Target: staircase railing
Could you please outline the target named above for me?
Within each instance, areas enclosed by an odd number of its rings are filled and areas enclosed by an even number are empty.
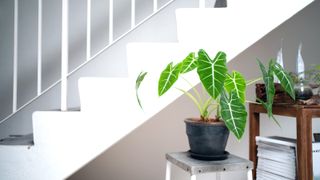
[[[159,8],[158,7],[158,0],[153,0],[153,13],[140,22],[136,24],[136,4],[135,0],[131,0],[131,29],[124,33],[118,38],[114,39],[114,5],[113,7],[114,0],[109,0],[109,39],[109,44],[104,47],[95,54],[91,54],[91,14],[92,6],[91,0],[87,0],[87,9],[86,18],[87,22],[86,27],[86,60],[72,71],[68,72],[68,67],[69,63],[68,56],[69,51],[68,48],[69,44],[68,43],[69,38],[68,29],[69,24],[68,20],[69,10],[69,0],[61,0],[62,4],[62,12],[61,45],[61,78],[44,90],[41,81],[42,83],[42,58],[43,18],[43,4],[42,0],[38,0],[38,15],[37,22],[38,20],[37,37],[38,37],[37,44],[37,95],[21,106],[17,106],[18,97],[17,93],[18,89],[18,46],[19,40],[18,36],[19,6],[19,0],[14,0],[14,30],[13,54],[13,82],[12,113],[0,121],[0,124],[8,120],[16,113],[20,111],[61,82],[61,111],[67,111],[67,78],[83,67],[118,41],[163,9],[176,0],[171,0]],[[203,9],[206,5],[206,0],[199,0],[199,7]]]

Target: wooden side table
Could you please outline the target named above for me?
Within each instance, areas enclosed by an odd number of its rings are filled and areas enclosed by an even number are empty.
[[[281,104],[277,104],[273,106],[273,114],[291,117],[296,117],[296,127],[297,149],[297,155],[298,159],[297,170],[298,180],[309,180],[313,179],[312,164],[312,117],[320,117],[320,105],[299,105]],[[254,164],[253,174],[253,178],[256,179],[257,155],[257,147],[255,137],[260,135],[260,113],[266,113],[266,111],[261,104],[253,103],[249,103],[249,119],[250,123],[249,128],[249,158]]]
[[[251,171],[253,167],[253,163],[250,161],[231,154],[229,155],[228,159],[219,161],[203,161],[194,159],[190,157],[188,152],[177,152],[173,153],[167,153],[166,156],[167,161],[166,172],[166,180],[171,180],[171,168],[172,164],[173,164],[179,167],[183,170],[190,173],[190,179],[192,180],[196,180],[196,175],[201,174],[213,172],[217,173],[216,174],[216,180],[220,180],[220,172],[233,171],[244,171],[248,172],[248,180],[252,180],[252,173]]]

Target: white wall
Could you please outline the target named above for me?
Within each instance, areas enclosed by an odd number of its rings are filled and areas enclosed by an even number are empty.
[[[165,152],[184,151],[188,150],[187,140],[183,120],[187,117],[197,116],[197,112],[193,105],[187,97],[181,97],[134,131],[113,146],[69,178],[70,180],[93,179],[97,180],[101,179],[116,180],[163,180],[165,173]],[[291,70],[294,70],[294,63],[300,41],[303,43],[303,50],[302,54],[306,62],[310,64],[315,63],[319,63],[320,55],[319,49],[320,39],[317,32],[320,32],[320,25],[317,18],[320,17],[320,1],[316,1],[292,18],[258,41],[234,59],[229,65],[230,69],[234,69],[244,73],[247,79],[253,79],[260,75],[256,61],[257,57],[265,62],[275,56],[280,47],[281,38],[284,38],[284,61],[286,67]],[[278,135],[290,137],[295,137],[295,122],[293,118],[275,117],[280,121],[281,129],[263,115],[261,117],[261,135]],[[242,140],[239,142],[231,135],[226,149],[230,152],[243,157],[248,158],[248,132],[246,132]],[[223,174],[223,178],[230,179],[245,179],[245,173],[241,172],[236,172],[229,174]],[[176,168],[172,171],[174,175],[173,179],[187,179],[188,175]],[[317,118],[314,122],[313,131],[320,132],[320,123]],[[250,87],[247,97],[254,101],[254,88]],[[204,180],[210,179],[209,175],[203,175],[198,178]]]

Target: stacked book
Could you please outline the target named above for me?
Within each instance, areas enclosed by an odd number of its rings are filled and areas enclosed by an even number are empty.
[[[256,136],[256,142],[258,146],[258,152],[257,157],[258,155],[257,174],[257,180],[295,180],[297,176],[296,169],[297,165],[296,160],[297,160],[296,155],[296,141],[293,139],[281,137],[266,137]]]
[[[266,137],[256,136],[256,142],[258,147],[258,151],[257,180],[293,180],[297,179],[297,168],[296,145],[296,140],[294,139],[274,136],[270,137]],[[320,180],[320,142],[313,142],[312,145],[313,170],[313,180]]]

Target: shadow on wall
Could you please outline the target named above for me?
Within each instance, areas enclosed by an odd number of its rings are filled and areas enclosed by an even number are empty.
[[[144,124],[131,133],[70,177],[69,180],[85,180],[89,179],[98,180],[163,180],[165,173],[165,152],[184,151],[188,150],[187,138],[185,134],[185,126],[183,120],[187,117],[193,117],[199,114],[188,98],[183,96],[168,106]],[[277,52],[280,48],[281,38],[284,38],[284,61],[286,69],[293,70],[298,46],[301,40],[304,44],[304,50],[303,54],[305,61],[309,64],[318,63],[320,58],[319,44],[320,42],[320,25],[317,18],[320,17],[320,1],[315,1],[305,9],[261,39],[247,49],[227,65],[231,68],[242,72],[247,79],[253,79],[259,76],[259,71],[255,60],[258,56],[265,64],[270,58],[275,57]],[[294,121],[288,121],[287,118],[277,117],[280,123],[283,128],[280,128],[271,121],[269,121],[262,115],[261,120],[261,135],[272,135],[276,134],[281,136],[294,137],[295,135]],[[229,137],[227,151],[246,158],[248,157],[248,132],[247,130],[240,143],[232,136]],[[254,100],[254,95],[253,85],[251,86],[247,95],[247,99]],[[245,178],[238,174],[226,179],[243,179]],[[314,123],[314,129],[319,128],[320,124]],[[179,179],[187,179],[181,173]],[[208,179],[201,177],[199,179]],[[122,120],[124,124],[126,120]],[[248,128],[248,122],[246,127]]]
[[[163,110],[128,135],[83,168],[70,177],[69,180],[84,180],[88,179],[103,180],[107,179],[110,180],[142,180],[146,179],[159,180],[163,180],[165,172],[165,152],[184,151],[188,150],[187,138],[185,132],[184,118],[189,117],[193,117],[198,114],[192,103],[185,97],[180,97],[178,100],[168,106]],[[129,120],[123,120],[123,124]]]
[[[100,180],[161,180],[165,179],[165,153],[170,152],[185,151],[189,150],[185,128],[184,119],[190,117],[197,117],[199,114],[193,103],[186,96],[182,96],[153,117],[148,121],[136,129],[100,155],[77,172],[68,178],[68,180],[88,180],[86,179]],[[247,157],[248,135],[247,132],[241,142],[237,141],[235,137],[231,135],[229,138],[227,150],[231,152],[246,158]],[[175,167],[174,166],[172,176],[173,179],[185,179],[189,177],[188,174]],[[236,172],[226,175],[222,174],[222,177],[242,177],[239,179],[246,178],[246,173],[240,172],[241,173]],[[209,174],[199,176],[199,179],[206,179],[213,176]],[[198,85],[198,89],[202,86]],[[123,120],[124,125],[126,120]]]

